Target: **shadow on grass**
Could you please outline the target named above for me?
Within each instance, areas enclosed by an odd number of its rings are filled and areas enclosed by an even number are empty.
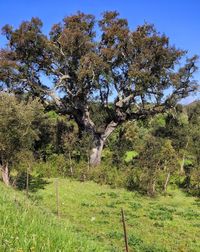
[[[50,183],[39,175],[34,176],[30,174],[28,174],[28,187],[30,192],[35,192],[40,189],[45,189],[45,186]],[[26,188],[27,179],[27,175],[26,172],[22,172],[16,177],[15,182],[15,187],[19,190],[25,190]]]

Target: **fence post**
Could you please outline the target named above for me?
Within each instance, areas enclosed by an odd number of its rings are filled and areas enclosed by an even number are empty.
[[[29,195],[29,169],[27,166],[26,175],[26,194],[28,198]]]
[[[125,249],[126,252],[129,252],[128,245],[128,241],[126,227],[125,219],[124,212],[123,208],[121,208],[122,221],[123,225],[124,235]]]
[[[60,216],[59,207],[59,201],[58,188],[58,179],[56,179],[55,183],[56,197],[56,211],[58,218]]]

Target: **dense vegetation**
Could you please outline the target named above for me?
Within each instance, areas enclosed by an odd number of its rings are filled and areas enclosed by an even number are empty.
[[[29,174],[29,184],[36,176],[51,177],[72,177],[82,181],[91,180],[101,183],[128,188],[130,190],[136,190],[141,193],[146,193],[152,196],[158,193],[166,193],[168,184],[170,183],[186,190],[194,195],[199,196],[200,192],[200,171],[199,167],[200,163],[200,148],[199,144],[200,140],[200,103],[196,102],[188,106],[177,105],[176,109],[172,112],[158,115],[149,119],[132,122],[127,122],[123,124],[111,135],[106,144],[103,151],[101,165],[95,168],[90,165],[89,160],[91,141],[91,136],[86,132],[80,137],[77,124],[74,120],[60,115],[53,110],[45,111],[44,107],[40,104],[38,100],[28,101],[19,100],[13,96],[2,93],[0,97],[0,112],[1,116],[0,121],[1,131],[0,133],[2,166],[8,167],[7,176],[6,180],[6,170],[2,170],[4,182],[22,188],[26,187],[27,174]],[[97,112],[98,108],[97,104],[94,104],[94,117],[104,116]]]

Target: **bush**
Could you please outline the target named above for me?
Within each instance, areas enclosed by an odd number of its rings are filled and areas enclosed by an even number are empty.
[[[56,177],[60,176],[65,177],[69,175],[70,173],[70,168],[68,160],[65,159],[64,155],[60,154],[54,154],[50,156],[46,162],[42,161],[39,161],[35,163],[34,168],[34,172],[41,175],[42,176],[50,178],[51,177]]]
[[[114,187],[124,187],[126,182],[126,171],[124,171],[108,164],[102,164],[97,167],[93,168],[91,168],[88,174],[89,175],[89,179],[93,180],[98,183],[102,184],[106,184],[110,185]]]

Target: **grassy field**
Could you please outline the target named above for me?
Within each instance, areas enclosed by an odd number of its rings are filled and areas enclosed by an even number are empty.
[[[31,194],[29,201],[22,193],[18,193],[10,189],[6,189],[0,184],[0,237],[1,251],[79,251],[124,251],[123,229],[120,210],[122,206],[125,211],[130,251],[154,252],[175,251],[185,252],[200,251],[200,201],[192,197],[187,197],[183,192],[175,190],[170,192],[170,196],[162,196],[152,199],[121,189],[113,189],[106,186],[101,186],[91,182],[80,182],[63,179],[58,179],[59,203],[60,218],[56,217],[55,180],[51,179],[44,189]]]
[[[66,219],[63,223],[63,220],[57,218],[51,211],[52,210],[43,207],[35,206],[35,203],[28,199],[22,194],[11,189],[5,188],[0,182],[0,252],[50,252],[67,251],[71,252],[79,251],[83,252],[88,251],[108,251],[110,250],[97,241],[93,241],[83,232],[76,232],[76,228]]]

